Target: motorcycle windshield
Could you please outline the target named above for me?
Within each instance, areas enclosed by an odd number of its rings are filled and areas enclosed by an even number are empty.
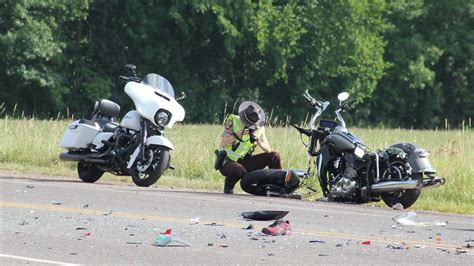
[[[175,94],[172,86],[170,82],[165,78],[157,74],[153,73],[148,73],[143,80],[143,82],[147,84],[152,86],[156,90],[161,91],[166,93],[170,96],[174,98],[175,98]]]

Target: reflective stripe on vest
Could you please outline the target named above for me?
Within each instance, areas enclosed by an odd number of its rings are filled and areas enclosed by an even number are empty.
[[[236,140],[236,143],[239,143],[237,148],[234,152],[232,149],[232,145],[226,145],[224,148],[227,154],[227,157],[234,161],[236,161],[241,158],[245,156],[245,155],[253,150],[256,145],[255,143],[253,144],[249,141],[250,137],[249,134],[244,134],[246,135],[241,136],[242,141]],[[233,121],[233,132],[239,132],[244,127],[241,121],[239,116],[230,114],[227,118],[226,121],[231,118]]]

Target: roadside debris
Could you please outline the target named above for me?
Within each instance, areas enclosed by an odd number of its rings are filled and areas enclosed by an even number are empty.
[[[62,205],[62,202],[56,201],[52,200],[54,201],[51,201],[51,204],[54,205]]]
[[[32,185],[26,185],[26,188],[34,188],[34,186]]]
[[[416,248],[424,249],[426,246],[427,245],[423,245],[417,244],[413,246]]]
[[[187,247],[191,246],[191,244],[181,239],[175,237],[171,235],[171,229],[167,229],[165,232],[161,233],[160,234],[155,240],[154,244],[153,245],[161,247]]]
[[[108,212],[103,214],[104,216],[108,216],[112,214],[112,213],[113,212],[111,208]]]
[[[404,207],[401,203],[397,203],[391,207],[393,208],[391,209],[398,210],[403,210],[404,208]]]
[[[267,235],[277,236],[282,235],[291,235],[291,228],[290,223],[289,221],[277,220],[275,222],[268,226],[264,228],[262,228],[262,233],[266,234]]]
[[[218,224],[214,222],[213,223],[205,224],[207,226],[224,226],[224,224]]]
[[[85,204],[84,206],[83,204],[83,208],[88,208],[89,206],[89,204]]]
[[[244,227],[241,229],[248,230],[254,229],[254,226],[251,224],[250,224],[246,227]]]
[[[198,217],[194,218],[192,218],[188,221],[190,221],[190,224],[198,224],[200,220],[200,218]]]
[[[143,244],[141,242],[126,242],[126,244],[136,245]]]
[[[397,246],[391,245],[390,244],[385,247],[387,248],[399,250],[403,250],[405,248],[401,246]]]
[[[274,220],[276,220],[281,219],[289,213],[289,211],[252,211],[250,212],[244,212],[240,214],[246,219],[257,220],[263,221]]]
[[[81,227],[77,227],[76,230],[87,230],[87,228]]]
[[[24,221],[20,223],[17,224],[23,226],[29,224],[28,222]]]
[[[360,242],[360,244],[365,245],[371,245],[371,241],[370,240],[366,241]]]
[[[310,240],[309,243],[327,243],[325,241],[319,240]]]
[[[403,226],[425,227],[432,226],[446,226],[448,222],[436,221],[416,221],[416,218],[414,218],[418,215],[414,212],[409,212],[393,217],[392,220]]]

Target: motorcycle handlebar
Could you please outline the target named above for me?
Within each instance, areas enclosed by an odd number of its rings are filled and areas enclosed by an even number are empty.
[[[311,96],[309,95],[308,91],[305,91],[305,93],[303,93],[303,96],[310,105],[316,108],[321,108],[321,103],[319,102]]]
[[[130,81],[141,82],[141,79],[137,77],[129,77],[120,75],[119,78],[126,81]]]

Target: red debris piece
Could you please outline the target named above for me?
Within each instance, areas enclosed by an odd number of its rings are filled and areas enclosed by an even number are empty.
[[[364,241],[360,243],[363,245],[371,245],[371,241],[369,240],[368,241]]]

